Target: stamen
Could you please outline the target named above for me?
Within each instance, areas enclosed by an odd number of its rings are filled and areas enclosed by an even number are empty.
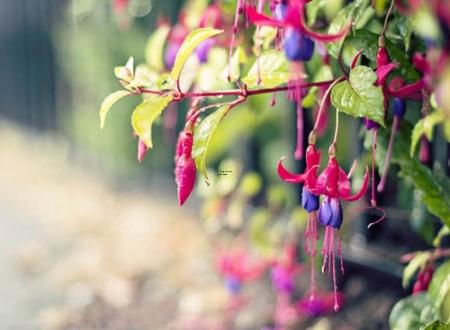
[[[384,190],[387,177],[390,165],[390,163],[392,156],[394,142],[396,134],[397,133],[400,122],[400,118],[398,116],[394,116],[393,125],[392,125],[390,138],[387,151],[386,153],[382,176],[379,183],[377,188],[378,192],[382,192]]]
[[[316,258],[317,250],[316,248],[318,236],[317,235],[317,211],[309,213],[307,227],[305,233],[306,242],[305,245],[305,249],[306,253],[310,256],[311,265],[310,276],[310,299],[312,302],[315,298],[316,286],[315,274],[316,270]]]
[[[374,128],[373,130],[372,149],[372,183],[371,202],[370,200],[371,204],[372,207],[376,207],[377,203],[376,201],[375,182],[375,174],[376,158],[377,140],[378,128]]]
[[[304,154],[304,112],[302,107],[300,103],[297,103],[297,143],[295,152],[295,156],[294,154],[296,160],[300,160],[303,158]]]
[[[229,47],[229,64],[228,81],[232,80],[231,79],[231,65],[233,52],[235,45],[236,36],[238,28],[239,18],[241,14],[242,14],[244,10],[244,6],[243,1],[246,1],[244,0],[237,0],[235,15],[232,31],[232,34]]]

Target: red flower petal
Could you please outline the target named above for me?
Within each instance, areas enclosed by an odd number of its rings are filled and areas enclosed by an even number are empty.
[[[305,175],[303,174],[295,174],[290,172],[283,166],[282,162],[283,158],[278,162],[277,171],[281,179],[284,181],[292,183],[303,183],[305,180]]]
[[[274,27],[283,27],[284,23],[266,15],[257,12],[256,8],[255,8],[251,6],[247,6],[246,9],[246,13],[249,20],[252,24],[258,25],[262,25]]]
[[[366,192],[368,188],[369,182],[369,171],[368,167],[366,167],[363,184],[359,192],[353,195],[347,194],[339,195],[339,199],[340,198],[346,201],[354,201],[358,200],[362,198]]]
[[[415,82],[404,86],[394,91],[395,90],[389,90],[389,95],[392,97],[402,98],[406,98],[415,100],[419,100],[422,99],[422,89],[426,87],[425,83],[423,79],[421,79]]]
[[[377,68],[376,72],[377,76],[377,80],[376,84],[379,86],[384,85],[390,72],[399,66],[395,63],[388,63],[390,64],[383,65]]]

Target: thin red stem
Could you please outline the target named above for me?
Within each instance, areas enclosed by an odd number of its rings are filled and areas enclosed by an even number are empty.
[[[188,92],[177,95],[179,100],[184,98],[201,97],[211,97],[234,96],[244,96],[244,97],[257,95],[287,91],[292,90],[296,88],[305,88],[325,86],[336,81],[334,80],[328,80],[326,81],[314,82],[301,84],[269,88],[256,89],[252,90],[239,89],[223,90],[219,91],[197,92]],[[164,95],[169,94],[174,91],[160,91],[141,88],[134,94],[138,95],[141,94]],[[338,80],[342,80],[342,78],[338,78]]]

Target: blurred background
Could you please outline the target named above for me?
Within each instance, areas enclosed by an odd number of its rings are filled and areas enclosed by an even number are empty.
[[[199,181],[198,193],[181,209],[177,205],[173,173],[173,149],[182,120],[167,115],[154,130],[154,148],[141,165],[136,160],[136,139],[131,135],[130,112],[138,101],[124,100],[115,107],[104,130],[99,130],[98,109],[104,97],[119,87],[113,73],[114,67],[125,63],[131,55],[138,63],[144,61],[145,45],[158,20],[164,19],[174,23],[185,0],[130,0],[125,9],[119,9],[119,1],[99,0],[2,0],[0,12],[0,61],[2,70],[0,106],[0,260],[2,265],[0,275],[0,329],[258,329],[270,324],[274,299],[267,276],[248,287],[233,322],[229,322],[230,297],[214,265],[214,256],[220,242],[229,243],[245,222],[251,223],[252,243],[265,254],[273,254],[288,227],[300,232],[305,224],[305,215],[298,208],[299,189],[278,181],[275,170],[276,163],[281,156],[291,154],[295,141],[295,109],[280,97],[274,110],[268,107],[271,96],[254,98],[249,105],[231,114],[216,134],[209,157],[211,166],[218,171],[229,171],[231,175],[213,177],[210,187]],[[295,327],[299,329],[386,329],[389,311],[395,301],[407,293],[401,289],[402,266],[397,261],[402,253],[428,246],[436,230],[436,221],[419,205],[410,205],[414,199],[412,187],[390,185],[383,201],[389,212],[389,220],[369,233],[365,229],[371,218],[346,210],[349,225],[344,229],[346,274],[340,281],[347,302],[341,312],[305,318]],[[361,152],[362,142],[352,145],[343,140],[340,154],[346,169]],[[344,120],[344,131],[351,132],[345,140],[358,140],[358,128],[354,120]],[[412,230],[404,224],[414,215]],[[330,282],[321,283],[324,290],[331,290]],[[309,274],[305,273],[299,281],[307,282]]]

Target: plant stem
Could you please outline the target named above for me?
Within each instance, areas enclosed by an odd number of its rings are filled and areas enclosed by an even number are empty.
[[[281,92],[291,90],[297,88],[307,88],[315,86],[325,86],[332,83],[336,80],[328,80],[317,82],[307,83],[296,85],[295,84],[287,86],[268,88],[250,90],[242,89],[235,89],[218,91],[200,92],[191,92],[181,93],[179,96],[179,100],[184,98],[201,97],[212,97],[235,96],[242,96],[244,97],[257,95],[277,92]],[[174,91],[161,91],[142,88],[139,88],[135,94],[140,94],[165,95],[169,94]],[[338,80],[344,79],[341,76]]]

